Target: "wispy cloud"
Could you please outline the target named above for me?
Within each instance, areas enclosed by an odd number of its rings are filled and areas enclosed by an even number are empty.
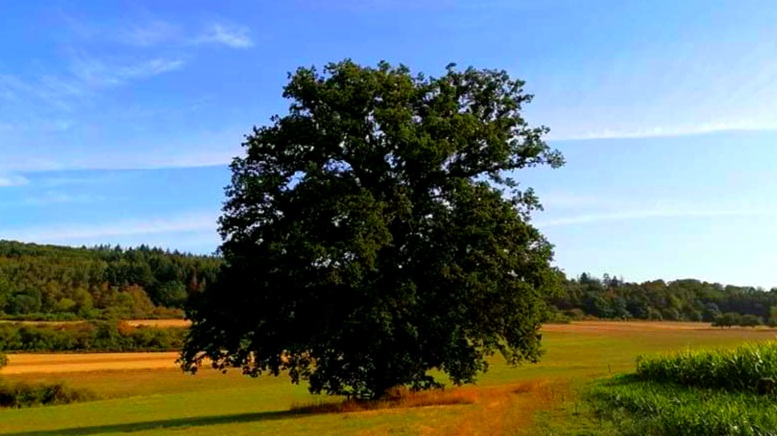
[[[199,44],[219,44],[228,46],[234,48],[239,48],[243,49],[252,47],[254,45],[250,35],[250,30],[244,26],[228,25],[216,23],[210,26],[205,32],[195,39],[195,42]]]
[[[17,107],[31,104],[35,106],[42,104],[47,108],[53,108],[68,111],[72,109],[73,103],[84,96],[87,91],[82,84],[73,78],[46,75],[35,78],[23,79],[13,75],[0,75],[0,108],[3,102]]]
[[[57,171],[92,170],[135,170],[169,168],[191,168],[211,166],[222,166],[231,163],[234,157],[242,154],[243,128],[233,128],[220,131],[192,131],[187,135],[176,140],[150,140],[139,142],[132,140],[117,140],[104,148],[111,151],[100,153],[91,148],[79,147],[78,143],[32,145],[28,147],[10,147],[6,149],[0,144],[0,174],[11,174]],[[46,186],[54,187],[58,184],[73,184],[72,180],[55,180]],[[78,179],[75,183],[83,181]]]
[[[552,192],[540,195],[540,201],[544,207],[549,209],[564,208],[564,209],[591,206],[599,206],[603,204],[607,204],[607,199],[598,196],[565,192]]]
[[[660,126],[641,128],[630,130],[604,129],[599,131],[577,134],[568,134],[554,135],[552,131],[547,140],[556,141],[591,140],[596,139],[618,139],[685,136],[706,134],[719,132],[732,131],[772,131],[777,130],[777,123],[746,121],[732,122],[706,123],[689,126]]]
[[[0,188],[7,187],[12,187],[21,186],[29,184],[29,180],[23,176],[19,175],[0,175]]]
[[[105,197],[87,194],[70,194],[62,192],[47,192],[43,194],[23,200],[22,204],[26,206],[44,206],[56,204],[87,204],[100,202],[105,199]]]
[[[89,223],[66,225],[9,229],[4,229],[3,238],[25,241],[33,241],[41,243],[112,243],[118,238],[130,236],[147,236],[195,232],[212,232],[215,236],[217,225],[217,215],[209,212],[199,212],[170,217],[122,220],[107,224],[99,224]]]
[[[108,172],[106,173],[89,173],[81,175],[71,175],[69,174],[44,177],[35,180],[35,184],[47,188],[58,188],[66,186],[89,185],[105,185],[123,181],[136,177],[138,173],[132,172]]]
[[[777,210],[763,209],[692,209],[652,209],[612,212],[580,214],[574,216],[539,220],[535,223],[537,227],[544,228],[577,225],[606,223],[606,222],[668,218],[709,218],[732,217],[749,217],[760,218],[777,217]]]
[[[304,6],[315,11],[321,10],[332,11],[381,12],[390,11],[412,11],[421,10],[442,11],[451,9],[460,6],[453,0],[342,0],[335,2],[310,2]]]
[[[73,120],[80,108],[98,96],[101,90],[173,71],[181,68],[185,64],[182,59],[155,58],[114,60],[102,59],[82,53],[70,55],[66,62],[68,66],[66,70],[43,75],[22,77],[8,74],[0,74],[0,116],[4,117],[0,131],[65,131],[74,125]]]
[[[81,82],[93,87],[102,87],[119,85],[134,79],[146,78],[177,70],[184,66],[184,61],[180,59],[155,58],[123,63],[106,61],[91,56],[80,54],[71,59],[70,70]]]
[[[131,25],[128,29],[119,32],[119,36],[120,40],[128,44],[141,47],[147,47],[157,45],[164,42],[173,41],[179,38],[181,31],[179,27],[169,22],[162,20],[156,19],[146,23]]]

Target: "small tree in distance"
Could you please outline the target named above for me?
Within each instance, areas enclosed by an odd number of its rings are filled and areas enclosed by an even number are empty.
[[[183,369],[194,372],[207,359],[218,369],[236,367],[253,376],[288,371],[293,382],[308,380],[310,391],[377,399],[397,385],[423,390],[438,385],[428,371],[438,368],[456,384],[471,382],[488,367],[486,358],[499,351],[510,364],[538,360],[540,353],[539,323],[545,312],[543,298],[558,286],[558,272],[550,266],[552,247],[529,221],[530,213],[541,206],[531,189],[519,188],[514,171],[540,165],[561,166],[564,158],[541,140],[548,128],[528,126],[520,111],[533,98],[523,92],[523,83],[502,71],[448,68],[442,77],[413,76],[405,66],[394,67],[382,61],[375,69],[345,61],[327,65],[322,74],[314,68],[301,68],[291,75],[282,95],[292,101],[288,115],[273,117],[270,126],[255,128],[244,144],[245,155],[234,159],[220,229],[225,264],[217,280],[196,298],[187,312],[193,323],[180,359]]]
[[[726,327],[731,327],[736,325],[740,325],[742,318],[740,314],[732,312],[728,312],[717,316],[711,326]]]

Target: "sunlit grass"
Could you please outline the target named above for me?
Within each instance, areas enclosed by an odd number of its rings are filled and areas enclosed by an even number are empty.
[[[225,375],[215,371],[204,371],[194,377],[174,369],[116,371],[58,374],[23,374],[8,376],[7,379],[45,382],[62,380],[77,388],[87,388],[110,400],[34,409],[0,411],[0,434],[114,434],[118,432],[137,434],[165,434],[185,431],[187,435],[296,434],[467,434],[574,434],[575,428],[585,428],[588,434],[603,433],[608,423],[594,420],[577,393],[597,377],[611,378],[614,374],[635,371],[636,356],[665,351],[739,345],[745,341],[763,341],[774,337],[774,331],[755,329],[712,329],[702,324],[673,328],[671,324],[575,323],[549,326],[543,330],[543,341],[546,352],[541,363],[510,368],[495,356],[489,372],[481,376],[477,385],[446,389],[444,395],[463,395],[473,399],[451,405],[431,404],[441,399],[421,396],[401,406],[355,411],[333,409],[335,413],[300,413],[292,408],[321,404],[340,403],[341,399],[309,395],[305,386],[292,385],[287,377],[251,379],[233,371]]]

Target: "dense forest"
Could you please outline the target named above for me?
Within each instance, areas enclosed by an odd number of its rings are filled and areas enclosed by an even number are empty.
[[[143,246],[128,249],[105,246],[75,248],[0,241],[0,317],[7,319],[46,319],[63,320],[70,319],[182,317],[184,305],[190,295],[201,291],[214,280],[221,260],[214,256],[198,256]]]
[[[216,256],[200,256],[148,247],[127,248],[104,246],[76,248],[0,241],[0,318],[10,319],[61,320],[73,319],[182,317],[185,303],[190,295],[201,292],[207,284],[214,281],[222,259]],[[666,282],[662,280],[633,283],[606,274],[602,279],[584,273],[576,278],[562,278],[562,285],[556,294],[547,300],[555,319],[581,319],[585,318],[707,321],[726,320],[725,314],[753,315],[748,320],[753,323],[774,321],[773,310],[777,305],[777,288],[767,291],[759,288],[724,285],[689,279]]]
[[[765,322],[774,323],[773,309],[777,306],[777,288],[767,291],[760,288],[733,286],[688,279],[667,282],[660,280],[637,283],[626,282],[613,276],[606,275],[601,279],[584,274],[575,279],[565,279],[562,288],[549,302],[558,316],[574,319],[593,317],[604,319],[641,319],[679,321],[722,321],[721,325],[734,324],[756,324]],[[732,314],[751,315],[742,320]]]

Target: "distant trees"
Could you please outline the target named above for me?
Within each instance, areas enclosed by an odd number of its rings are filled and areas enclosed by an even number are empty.
[[[72,248],[0,241],[0,319],[65,320],[116,318],[180,317],[191,295],[199,295],[215,278],[223,260],[216,256],[195,256],[142,246],[128,249],[117,247]],[[745,286],[730,286],[690,279],[671,281],[656,280],[639,283],[627,282],[613,275],[597,278],[587,273],[575,278],[562,278],[560,289],[545,299],[553,309],[554,318],[642,319],[714,322],[723,313],[749,314],[772,326],[777,326],[777,289],[767,290]]]
[[[770,291],[750,287],[727,286],[690,279],[667,282],[660,280],[638,283],[626,282],[607,275],[601,279],[583,273],[579,278],[564,279],[561,291],[548,299],[548,303],[571,319],[587,316],[603,319],[626,319],[630,318],[656,320],[721,322],[725,325],[758,325],[768,320],[777,326],[777,288]],[[742,315],[750,315],[742,320]]]
[[[0,356],[5,351],[22,352],[69,352],[110,351],[115,352],[138,351],[172,351],[181,349],[186,328],[158,328],[146,326],[132,327],[116,321],[89,321],[91,322],[70,323],[61,325],[17,323],[5,322],[0,324]],[[4,359],[0,357],[0,367]]]
[[[732,312],[728,312],[717,316],[712,324],[713,326],[720,327],[730,327],[734,326],[753,327],[763,325],[763,321],[760,317],[750,314],[741,314]]]
[[[739,322],[739,326],[752,327],[763,325],[763,321],[761,317],[755,315],[749,314],[745,314],[741,316]]]
[[[88,319],[104,317],[151,317],[180,316],[190,293],[202,292],[206,283],[213,280],[222,260],[214,256],[196,256],[142,246],[132,249],[102,246],[91,248],[75,248],[27,244],[9,241],[0,241],[0,318],[27,319]]]
[[[717,316],[712,324],[713,326],[720,327],[730,327],[738,325],[741,323],[742,317],[739,313],[728,312]]]

